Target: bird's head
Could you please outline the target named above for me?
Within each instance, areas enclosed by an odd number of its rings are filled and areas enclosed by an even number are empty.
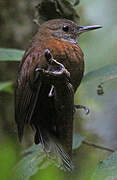
[[[55,20],[50,20],[41,25],[41,26],[40,30],[44,32],[49,36],[50,35],[58,39],[62,39],[66,41],[72,42],[73,43],[77,43],[77,39],[79,36],[81,34],[85,32],[91,31],[97,29],[101,28],[103,26],[98,25],[86,26],[80,26],[75,23],[72,21],[65,19],[53,19]]]

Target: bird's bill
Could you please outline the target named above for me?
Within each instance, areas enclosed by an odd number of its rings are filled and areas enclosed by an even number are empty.
[[[78,30],[79,34],[81,34],[81,33],[90,31],[95,30],[103,27],[100,25],[93,25],[91,26],[81,26]]]

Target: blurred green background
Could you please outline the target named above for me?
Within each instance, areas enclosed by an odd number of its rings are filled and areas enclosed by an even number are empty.
[[[74,131],[85,137],[86,135],[86,140],[104,146],[109,147],[116,150],[117,148],[117,90],[116,92],[117,84],[117,79],[114,79],[104,84],[104,94],[99,96],[97,93],[97,87],[102,80],[112,74],[114,69],[109,67],[115,67],[117,62],[117,21],[116,23],[117,15],[117,0],[81,0],[80,4],[77,8],[80,16],[80,25],[91,25],[98,24],[103,26],[103,28],[95,31],[83,34],[79,39],[79,44],[83,51],[85,56],[85,74],[88,78],[83,80],[75,96],[75,100],[76,104],[80,104],[87,105],[90,110],[90,115],[85,115],[84,111],[79,111],[75,114]],[[1,0],[0,3],[1,10],[0,11],[0,47],[9,48],[25,49],[31,38],[35,33],[37,28],[33,23],[34,15],[34,6],[39,2],[35,0],[31,2],[24,0],[14,0],[16,1],[8,0]],[[3,144],[8,141],[13,142],[8,147],[7,152],[11,148],[11,155],[13,150],[17,156],[15,156],[14,163],[18,160],[17,150],[19,152],[20,148],[24,148],[30,145],[32,141],[33,132],[28,128],[26,131],[22,146],[18,143],[16,126],[14,122],[14,97],[13,93],[0,92],[0,147],[3,147]],[[77,167],[73,176],[80,180],[88,180],[100,160],[108,158],[109,152],[100,150],[83,144],[74,155],[73,160]],[[0,65],[0,81],[15,81],[19,62],[2,62]],[[87,75],[92,72],[93,74],[91,78]],[[0,156],[2,156],[1,149],[0,151]],[[106,74],[102,73],[106,70]],[[10,154],[8,159],[12,157]]]

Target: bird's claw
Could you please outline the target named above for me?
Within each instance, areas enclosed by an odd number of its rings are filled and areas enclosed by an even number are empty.
[[[35,71],[40,73],[44,73],[45,70],[41,68],[36,68]]]
[[[53,97],[54,95],[54,86],[52,84],[50,91],[48,95],[48,97]]]
[[[45,52],[45,57],[48,63],[51,64],[52,55],[49,49],[46,49]]]

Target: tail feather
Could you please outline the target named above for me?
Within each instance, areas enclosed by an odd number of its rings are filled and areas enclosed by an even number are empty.
[[[62,162],[62,166],[69,171],[72,171],[73,169],[73,165],[71,159],[63,149],[60,145],[56,144],[57,148],[56,147],[56,152],[58,152],[58,156]]]
[[[35,133],[37,134],[38,132],[38,136],[36,134],[36,138],[37,137],[39,137],[38,143],[40,141],[44,150],[49,157],[50,158],[52,158],[56,164],[56,160],[57,161],[57,165],[58,165],[65,170],[70,171],[74,170],[73,169],[73,165],[71,159],[67,153],[66,153],[61,145],[55,137],[49,133],[46,132],[46,136],[45,137],[44,132],[42,135],[41,131],[39,131]]]

